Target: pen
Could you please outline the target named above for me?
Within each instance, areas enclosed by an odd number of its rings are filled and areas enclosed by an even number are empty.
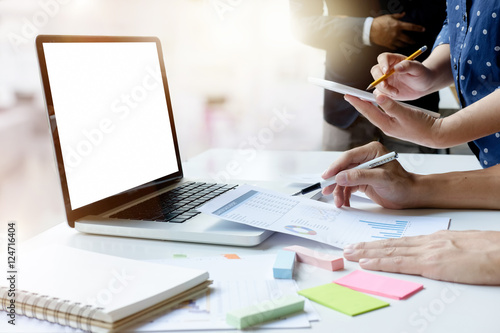
[[[389,77],[395,72],[393,67],[389,72],[385,74],[370,84],[365,90],[369,90],[373,88],[381,82],[388,78]],[[406,58],[405,60],[413,60],[421,54],[425,52],[427,50],[427,46],[422,46],[422,47]]]
[[[370,169],[382,165],[391,161],[397,158],[398,154],[396,152],[392,152],[376,158],[372,160],[359,165],[353,169]],[[322,181],[305,188],[298,192],[292,195],[296,196],[300,194],[303,195],[310,192],[315,190],[324,188],[333,184],[335,184],[335,176]]]

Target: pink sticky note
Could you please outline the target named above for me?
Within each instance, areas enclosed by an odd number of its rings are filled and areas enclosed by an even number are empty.
[[[401,280],[393,278],[370,273],[363,271],[357,270],[341,278],[334,281],[334,283],[359,291],[369,293],[375,295],[391,298],[399,300],[404,299],[410,296],[423,288],[424,285],[413,282]]]
[[[282,249],[289,251],[292,251],[296,253],[296,258],[298,261],[332,271],[340,270],[344,268],[344,263],[343,258],[334,255],[323,253],[300,246],[297,245],[293,246],[289,246]]]

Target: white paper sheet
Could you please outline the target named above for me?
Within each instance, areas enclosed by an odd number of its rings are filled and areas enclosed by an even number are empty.
[[[342,248],[348,244],[381,239],[428,234],[441,230],[448,229],[450,218],[419,216],[398,216],[370,213],[359,210],[343,208],[339,209],[330,204],[298,197],[290,196],[260,188],[245,185],[223,194],[199,208],[201,212],[231,221],[301,237]]]

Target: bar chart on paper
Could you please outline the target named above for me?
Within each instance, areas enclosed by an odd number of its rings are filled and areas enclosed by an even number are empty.
[[[371,228],[372,233],[371,238],[376,239],[398,238],[402,236],[406,230],[409,224],[409,221],[397,220],[390,222],[385,223],[381,222],[372,221],[364,220],[360,219],[358,223],[365,224]]]
[[[424,235],[448,228],[450,219],[446,218],[419,216],[398,216],[369,214],[363,212],[352,210],[352,220],[348,220],[334,221],[337,241],[333,245],[342,248],[346,245],[363,241],[364,242],[393,238],[399,238],[409,236]]]

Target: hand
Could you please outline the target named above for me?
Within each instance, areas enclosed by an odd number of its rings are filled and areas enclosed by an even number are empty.
[[[406,56],[400,54],[388,53],[382,53],[377,57],[378,64],[372,67],[371,72],[374,79],[377,79],[394,68],[394,73],[376,86],[375,93],[382,93],[389,96],[394,99],[401,100],[415,100],[429,93],[429,89],[433,84],[435,79],[434,74],[431,70],[421,63],[414,60],[410,61],[406,60]]]
[[[388,49],[393,50],[414,44],[416,42],[406,35],[405,31],[425,32],[425,28],[422,26],[406,22],[400,21],[401,18],[404,17],[405,13],[398,14],[390,14],[384,15],[374,18],[370,32],[370,39],[371,43],[388,48]]]
[[[432,148],[446,148],[446,137],[442,130],[442,125],[443,119],[439,118],[435,118],[423,112],[403,106],[386,96],[380,95],[376,96],[376,101],[382,110],[371,103],[349,95],[345,95],[345,100],[349,102],[353,106],[373,124],[379,128],[387,135]]]
[[[429,235],[392,239],[349,245],[344,248],[344,255],[347,260],[358,261],[363,269],[418,275],[433,279],[454,282],[472,284],[500,285],[500,231],[452,231],[446,230]]]
[[[366,162],[390,152],[383,145],[378,142],[373,142],[364,146],[353,149],[343,153],[328,169],[322,176],[325,179],[335,176],[337,183],[323,189],[323,195],[334,194],[334,202],[337,207],[349,206],[351,193],[359,190],[365,193],[375,202],[386,208],[395,209],[418,207],[417,195],[414,191],[416,180],[416,175],[409,173],[396,161],[392,161],[376,168],[372,169],[351,169],[360,164]]]

